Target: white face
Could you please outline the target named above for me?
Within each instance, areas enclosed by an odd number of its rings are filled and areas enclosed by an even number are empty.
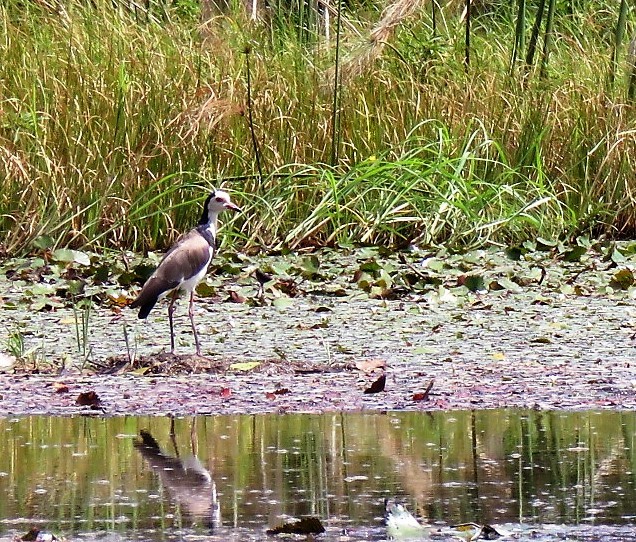
[[[239,207],[233,203],[231,201],[229,194],[225,192],[220,190],[216,190],[213,197],[210,201],[208,207],[210,211],[215,213],[219,213],[224,210],[228,209],[229,210],[240,211]]]

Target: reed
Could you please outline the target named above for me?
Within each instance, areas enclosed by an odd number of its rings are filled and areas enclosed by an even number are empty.
[[[22,2],[8,0],[0,5],[0,241],[5,253],[25,253],[44,237],[51,246],[131,248],[141,250],[164,248],[197,217],[194,201],[213,185],[232,190],[248,210],[226,231],[225,242],[274,247],[337,243],[450,243],[456,245],[517,242],[531,236],[563,236],[587,232],[631,235],[636,228],[636,126],[633,106],[627,101],[629,72],[621,39],[612,36],[630,22],[628,12],[611,14],[590,2],[573,14],[561,13],[554,3],[544,38],[533,32],[527,48],[543,46],[542,64],[517,65],[515,58],[527,58],[525,21],[538,21],[536,11],[522,14],[487,5],[471,14],[470,65],[466,69],[466,33],[461,2],[429,9],[421,2],[365,2],[363,10],[343,10],[339,41],[341,61],[336,112],[333,81],[336,38],[292,30],[296,19],[277,18],[275,24],[250,20],[248,14],[234,12],[200,24],[195,17],[168,10],[153,15],[102,1]],[[303,21],[314,21],[314,14],[302,13]],[[612,72],[616,83],[606,85]],[[517,10],[530,8],[521,1]]]

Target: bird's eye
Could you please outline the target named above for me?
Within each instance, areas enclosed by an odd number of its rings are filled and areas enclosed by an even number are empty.
[[[225,200],[221,197],[216,197],[215,200],[216,202],[223,203],[224,201]]]

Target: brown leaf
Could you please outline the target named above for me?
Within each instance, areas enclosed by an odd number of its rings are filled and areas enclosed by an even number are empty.
[[[131,300],[124,293],[116,294],[107,294],[107,298],[114,307],[123,307],[131,303]]]
[[[434,379],[431,379],[427,387],[424,392],[420,392],[414,393],[412,400],[415,401],[425,401],[429,400],[429,395],[434,383]]]
[[[246,302],[246,298],[235,291],[230,291],[229,300],[234,303],[244,303]]]
[[[297,285],[294,280],[290,279],[281,279],[276,284],[276,288],[285,294],[290,297],[295,297],[299,295],[299,290]]]
[[[91,408],[101,406],[101,401],[97,393],[93,391],[89,391],[80,393],[76,400],[76,404],[80,406],[90,406]]]
[[[289,394],[290,392],[291,391],[287,388],[281,388],[274,390],[273,394],[274,393],[276,395],[280,395]]]
[[[370,387],[364,390],[364,394],[372,394],[382,392],[385,390],[386,378],[386,374],[382,374],[377,380],[372,383]]]
[[[267,399],[272,400],[276,398],[276,395],[272,392],[266,392],[266,394],[265,394]]]
[[[228,387],[224,387],[226,388],[222,388],[219,395],[223,398],[228,398],[230,397],[232,393],[230,388]]]
[[[360,360],[355,363],[355,367],[360,370],[366,373],[371,373],[378,370],[384,370],[387,364],[385,359],[379,358],[374,358],[372,359],[366,359]]]
[[[55,393],[69,393],[69,386],[61,382],[54,382],[52,385],[53,388]]]

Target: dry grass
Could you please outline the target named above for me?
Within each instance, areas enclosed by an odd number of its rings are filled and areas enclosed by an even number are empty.
[[[535,234],[555,235],[593,230],[628,234],[636,226],[635,117],[633,106],[625,102],[622,81],[609,88],[606,79],[609,57],[599,29],[559,34],[545,80],[532,71],[509,74],[511,34],[498,18],[487,14],[476,21],[470,72],[464,70],[459,6],[447,6],[435,36],[423,3],[400,0],[388,5],[377,20],[349,20],[342,40],[347,52],[340,105],[339,164],[327,168],[332,141],[332,96],[324,91],[325,75],[332,69],[333,49],[324,41],[308,44],[295,39],[292,33],[273,36],[268,25],[250,22],[240,15],[208,22],[204,28],[176,19],[160,24],[104,4],[65,3],[63,13],[57,4],[31,4],[25,12],[16,1],[2,4],[0,66],[0,221],[5,251],[29,251],[33,240],[46,235],[52,244],[82,246],[87,244],[144,249],[165,246],[196,217],[191,202],[212,186],[223,186],[237,192],[248,210],[225,239],[267,246],[342,242],[400,243],[417,237],[431,243],[469,243],[502,242]],[[252,115],[264,179],[259,178],[250,134],[245,69],[247,43],[252,67]],[[368,28],[363,46],[354,28]]]

